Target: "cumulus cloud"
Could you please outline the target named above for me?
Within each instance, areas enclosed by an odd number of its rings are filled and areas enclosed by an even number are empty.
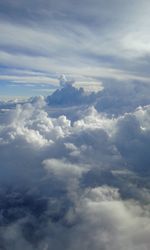
[[[149,238],[150,231],[149,222],[150,218],[149,211],[149,164],[150,160],[148,150],[150,143],[150,129],[149,125],[150,115],[150,105],[145,106],[138,99],[140,95],[135,95],[135,107],[142,105],[134,110],[134,104],[132,108],[133,112],[127,113],[129,105],[123,104],[123,109],[127,109],[125,113],[119,111],[117,116],[113,116],[112,107],[102,112],[94,107],[94,103],[84,103],[84,109],[80,105],[77,109],[67,106],[61,109],[61,104],[57,105],[56,93],[52,96],[56,102],[54,106],[48,104],[44,97],[35,97],[23,103],[15,104],[16,107],[1,113],[0,140],[0,159],[1,163],[0,172],[0,207],[1,211],[0,220],[0,249],[21,249],[41,250],[48,249],[69,249],[73,250],[80,249],[96,249],[133,250],[143,250],[148,249],[150,243]],[[77,91],[73,86],[67,86],[57,92],[65,100],[63,93],[70,90]],[[106,86],[106,91],[94,94],[94,98],[108,97],[108,90]],[[72,120],[70,113],[74,111],[75,115]],[[63,113],[67,108],[67,114]],[[113,94],[112,90],[109,95]]]
[[[144,83],[140,81],[123,81],[103,80],[103,87],[100,91],[88,93],[82,88],[77,89],[76,87],[71,85],[69,81],[62,89],[58,89],[51,95],[47,97],[47,102],[49,106],[58,106],[62,107],[73,106],[94,106],[97,111],[105,113],[108,115],[113,116],[111,115],[117,116],[125,113],[126,112],[133,112],[136,108],[140,106],[144,106],[150,104],[149,96],[150,94],[150,90],[149,83]]]
[[[73,85],[74,81],[72,80],[68,81],[70,80],[67,80],[67,78],[64,74],[59,77],[60,82],[60,86],[63,87],[67,86],[68,85]]]
[[[150,104],[149,98],[149,94],[150,90],[149,83],[144,83],[141,81],[114,81],[110,80],[108,81],[104,81],[104,87],[103,91],[100,92],[96,105],[97,110],[111,114],[113,114],[117,115],[124,114],[126,112],[132,112],[139,106],[144,106]]]
[[[148,155],[148,149],[150,142],[149,132],[149,128],[147,126],[147,120],[149,116],[149,106],[145,108],[140,108],[133,114],[127,114],[122,117],[118,120],[118,129],[115,136],[116,143],[121,153],[131,165],[132,166],[134,166],[136,170],[140,171],[144,174],[145,174],[149,173],[149,169],[150,159]],[[145,121],[145,113],[147,118]],[[123,141],[124,143],[121,142]]]
[[[64,84],[64,88],[60,89],[58,89],[51,95],[47,97],[47,101],[50,106],[60,105],[65,106],[69,105],[73,106],[89,103],[87,102],[91,102],[91,98],[86,95],[83,89],[83,88],[78,89],[73,86],[69,83],[65,81],[63,84],[61,79],[60,85]]]
[[[71,1],[67,0],[59,1],[17,1],[6,0],[0,3],[0,27],[2,35],[0,39],[0,61],[2,66],[0,80],[14,84],[39,84],[41,88],[45,88],[46,84],[52,88],[58,87],[58,75],[62,74],[60,81],[61,88],[46,98],[42,97],[34,97],[24,101],[6,102],[0,102],[0,249],[9,250],[65,250],[91,250],[148,250],[150,243],[150,209],[149,176],[150,158],[149,154],[150,140],[150,116],[149,57],[150,47],[145,45],[149,39],[149,3],[145,1],[125,1],[115,0],[110,3],[103,1]],[[96,93],[86,93],[83,88],[77,89],[68,79],[79,79],[79,86],[90,79],[90,85],[103,82],[103,88]]]

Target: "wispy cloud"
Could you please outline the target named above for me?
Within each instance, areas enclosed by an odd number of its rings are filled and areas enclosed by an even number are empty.
[[[9,68],[19,68],[23,70],[32,70],[55,75],[56,80],[60,74],[64,73],[76,79],[83,77],[88,79],[90,77],[95,81],[95,77],[101,78],[109,78],[125,80],[134,80],[149,81],[150,75],[148,69],[148,56],[150,52],[150,48],[148,44],[149,38],[149,16],[150,4],[146,1],[127,1],[123,3],[119,0],[115,0],[109,4],[103,1],[83,1],[75,4],[74,1],[69,1],[65,0],[61,2],[55,1],[50,2],[46,0],[42,2],[32,0],[25,3],[22,1],[8,1],[1,3],[0,28],[1,32],[0,45],[0,64]]]

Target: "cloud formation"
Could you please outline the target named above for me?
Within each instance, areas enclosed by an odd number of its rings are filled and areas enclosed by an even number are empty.
[[[150,116],[149,57],[150,51],[149,40],[149,20],[150,4],[145,0],[120,1],[86,0],[81,1],[65,0],[60,1],[20,0],[6,0],[0,2],[0,29],[1,33],[0,42],[0,85],[1,95],[23,95],[32,96],[34,92],[44,94],[59,87],[53,94],[46,97],[41,96],[22,101],[0,101],[0,249],[5,250],[78,250],[100,250],[148,250],[150,245],[150,192],[149,177],[150,158],[149,154],[150,140]],[[89,90],[93,90],[93,85],[103,87],[97,92],[88,93],[84,91],[84,85],[89,85]],[[72,79],[78,82],[78,90],[73,83]]]
[[[99,85],[99,80],[108,79],[122,80],[126,81],[131,80],[137,80],[145,82],[149,82],[149,55],[150,49],[148,44],[149,38],[149,16],[150,4],[146,1],[127,1],[123,3],[119,0],[113,0],[113,3],[106,3],[104,0],[84,1],[75,4],[74,1],[63,0],[60,5],[60,1],[48,1],[46,0],[42,2],[33,0],[24,2],[15,0],[16,1],[7,1],[0,3],[0,28],[2,35],[0,39],[0,58],[1,68],[4,73],[6,78],[9,78],[9,83],[13,84],[14,78],[11,74],[12,70],[32,71],[39,74],[35,82],[35,77],[31,77],[25,80],[35,85],[36,82],[45,84],[49,82],[56,89],[56,81],[60,74],[66,74],[81,82],[85,81],[86,83],[95,81]],[[18,74],[14,74],[18,84],[25,83],[24,78],[24,72],[18,80]],[[41,72],[44,75],[40,76]]]
[[[74,109],[74,119],[71,119],[72,107],[65,106],[68,114],[64,115],[64,108],[58,112],[59,107],[48,106],[43,97],[36,97],[25,103],[19,104],[14,108],[1,113],[0,142],[0,159],[1,163],[0,176],[1,215],[0,220],[1,249],[22,249],[41,250],[48,249],[69,249],[73,250],[80,249],[96,249],[133,250],[148,249],[150,243],[149,238],[150,231],[149,222],[149,167],[150,159],[148,150],[150,143],[150,130],[149,126],[150,112],[150,105],[142,106],[129,113],[125,112],[114,117],[107,113],[97,111],[93,105],[85,105],[83,109]],[[135,95],[135,108],[139,101],[139,95]],[[108,97],[108,91],[103,91],[102,95]],[[74,86],[67,86],[67,91]],[[129,107],[123,104],[127,111]],[[61,99],[65,100],[63,94]],[[66,90],[62,89],[60,93]],[[113,90],[109,94],[113,94]]]
[[[109,80],[105,80],[100,91],[96,92],[92,92],[88,93],[82,88],[77,89],[75,84],[73,85],[68,81],[66,85],[64,81],[64,87],[56,90],[53,94],[47,97],[46,100],[49,106],[54,106],[65,107],[70,106],[93,105],[97,111],[105,113],[108,115],[113,115],[117,116],[126,112],[132,112],[140,106],[144,106],[150,104],[149,98],[150,92],[150,88],[148,83],[142,83],[138,81],[132,81],[126,82]],[[62,86],[62,83],[59,84]]]

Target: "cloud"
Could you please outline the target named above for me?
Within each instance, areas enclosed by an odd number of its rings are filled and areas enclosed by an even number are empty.
[[[132,114],[127,114],[123,117],[119,119],[118,124],[118,131],[117,131],[115,140],[121,153],[131,165],[132,166],[134,166],[137,171],[139,171],[145,175],[145,174],[149,173],[149,164],[150,160],[148,154],[148,148],[150,143],[149,132],[149,127],[147,127],[147,120],[149,116],[149,105],[148,107],[144,109],[140,108],[136,111],[134,115]],[[146,121],[144,118],[146,114]],[[121,142],[123,141],[124,143]]]
[[[88,194],[83,198],[83,203],[81,200],[81,209],[80,211],[83,217],[81,218],[83,219],[81,227],[79,227],[80,235],[83,233],[84,241],[77,237],[75,249],[82,246],[83,249],[90,249],[91,245],[95,249],[99,249],[100,246],[103,249],[124,249],[127,247],[130,249],[138,249],[143,248],[143,249],[148,247],[149,241],[147,232],[148,228],[143,232],[142,227],[144,220],[141,220],[140,214],[141,212],[139,207],[135,208],[133,215],[132,213],[132,209],[134,205],[131,203],[129,208],[128,206],[118,199],[117,190],[110,189],[106,187],[102,187],[98,189],[94,189],[90,190]],[[87,241],[86,238],[88,234]],[[140,240],[137,238],[140,237]]]
[[[51,174],[52,174],[58,178],[71,179],[75,176],[80,177],[83,171],[82,166],[80,166],[73,164],[68,164],[70,163],[63,161],[65,160],[49,159],[48,159],[43,161],[44,168]]]
[[[22,101],[0,102],[0,248],[8,250],[14,249],[45,250],[75,250],[79,249],[87,250],[93,248],[93,250],[148,250],[150,245],[149,182],[149,167],[150,125],[149,48],[146,44],[149,39],[149,3],[145,1],[125,1],[115,0],[109,4],[105,1],[71,1],[67,0],[57,1],[15,1],[6,0],[0,3],[0,27],[2,35],[0,39],[0,53],[1,71],[0,80],[6,87],[10,84],[15,90],[17,85],[38,85],[40,89],[48,86],[52,89],[58,87],[59,75],[62,87],[46,98],[41,96]],[[76,89],[76,85],[69,84],[74,78],[79,86],[89,82],[89,88],[95,84],[103,87],[96,93],[86,93],[83,88]]]
[[[113,115],[117,116],[126,112],[132,112],[140,106],[142,107],[150,103],[149,99],[150,91],[149,83],[145,83],[138,81],[131,81],[127,82],[121,81],[103,80],[103,87],[97,92],[88,93],[82,88],[77,89],[75,84],[72,85],[70,84],[65,85],[64,87],[55,91],[52,95],[48,96],[46,100],[49,106],[52,107],[52,106],[67,107],[68,105],[73,106],[81,106],[93,105],[98,112],[102,112],[107,114],[111,116]]]
[[[3,71],[14,68],[25,70],[32,70],[44,74],[43,78],[31,78],[24,79],[24,74],[20,78],[20,83],[27,81],[32,83],[44,81],[46,84],[49,80],[55,87],[55,82],[60,74],[66,74],[78,80],[84,78],[87,83],[90,77],[93,82],[99,83],[96,78],[102,79],[135,80],[140,80],[145,82],[149,82],[149,53],[148,38],[149,9],[150,5],[145,1],[135,1],[122,3],[118,0],[108,4],[103,1],[98,1],[88,2],[83,1],[75,6],[73,1],[62,1],[62,3],[44,1],[41,3],[33,0],[25,3],[17,1],[1,3],[0,30],[3,35],[0,40],[0,60]],[[14,78],[8,80],[13,83]],[[56,77],[51,79],[52,74]],[[23,13],[22,15],[17,13]]]
[[[104,81],[104,88],[102,92],[100,92],[100,93],[95,106],[98,111],[116,115],[120,114],[124,114],[126,112],[133,112],[136,108],[140,106],[144,106],[149,104],[149,93],[150,89],[149,87],[149,83],[145,83],[138,81],[131,81],[127,82],[108,80],[110,81]]]
[[[78,89],[73,86],[70,83],[66,84],[65,82],[65,87],[61,89],[57,89],[53,94],[47,97],[47,103],[51,106],[59,105],[63,106],[72,105],[70,106],[76,105],[87,104],[92,102],[93,100],[92,95],[88,96],[84,91],[83,88],[80,88]],[[92,101],[91,99],[92,97]],[[62,83],[61,84],[62,86]]]
[[[0,193],[1,207],[0,228],[2,249],[11,249],[12,245],[17,249],[40,249],[88,249],[92,246],[94,250],[105,249],[123,250],[127,247],[135,250],[148,249],[150,228],[149,227],[149,176],[149,139],[149,105],[138,108],[132,112],[112,117],[98,111],[91,105],[82,109],[74,109],[76,119],[71,119],[72,107],[65,106],[69,115],[64,115],[64,109],[60,110],[60,106],[56,107],[47,106],[44,97],[35,97],[6,112],[1,113],[0,142],[0,159],[1,163],[0,174]],[[139,95],[135,96],[135,103],[139,102]],[[107,89],[100,94],[108,96]],[[114,85],[114,95],[118,86]],[[67,86],[67,91],[74,86]],[[130,92],[126,84],[127,92]],[[120,87],[117,91],[121,93]],[[110,97],[113,90],[109,92]],[[128,111],[128,106],[124,106]],[[64,89],[59,92],[63,93]]]

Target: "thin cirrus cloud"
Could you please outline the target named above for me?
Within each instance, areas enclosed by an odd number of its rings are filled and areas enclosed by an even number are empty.
[[[26,1],[26,3],[18,1],[5,1],[5,3],[1,3],[0,28],[2,35],[0,39],[0,64],[10,69],[15,68],[42,72],[44,73],[55,74],[56,79],[63,73],[67,74],[77,80],[83,76],[88,80],[89,77],[101,79],[105,78],[122,79],[122,80],[137,79],[141,81],[149,81],[148,62],[150,48],[148,44],[149,38],[148,32],[149,22],[149,14],[150,4],[146,1],[133,1],[122,3],[122,1],[116,0],[109,4],[104,1],[98,1],[84,1],[80,2],[68,1],[57,2],[51,1],[38,2],[32,1]],[[51,81],[49,82],[55,86],[55,82]],[[43,83],[46,81],[43,77]]]

